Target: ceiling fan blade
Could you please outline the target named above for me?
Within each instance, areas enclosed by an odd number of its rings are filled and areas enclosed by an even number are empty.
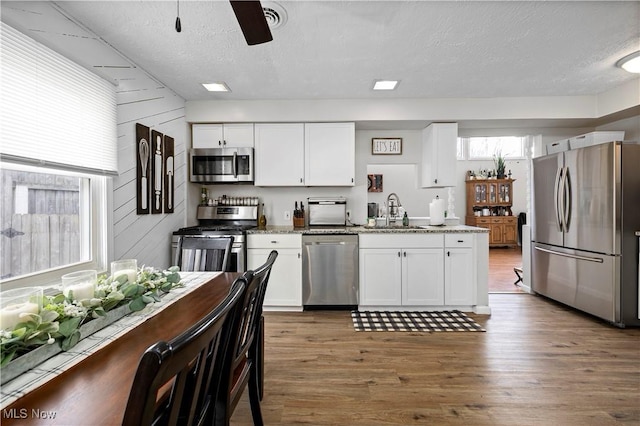
[[[272,41],[273,38],[263,11],[260,1],[246,0],[229,0],[248,45],[254,45]]]

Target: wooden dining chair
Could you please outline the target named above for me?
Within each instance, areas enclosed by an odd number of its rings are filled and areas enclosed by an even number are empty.
[[[215,374],[220,377],[220,383],[213,412],[213,424],[227,426],[235,408],[245,388],[248,387],[251,410],[254,425],[259,426],[263,425],[260,403],[262,350],[263,340],[260,335],[264,297],[271,269],[278,255],[277,251],[273,250],[269,255],[266,262],[255,270],[246,272],[242,275],[248,283],[241,304],[242,308],[238,308],[235,320],[230,332],[230,340],[224,362],[220,364],[220,372]]]
[[[246,277],[240,276],[235,280],[229,293],[222,302],[200,321],[169,342],[161,341],[148,348],[140,360],[130,393],[122,424],[126,426],[167,425],[203,425],[211,411],[214,402],[213,397],[220,384],[214,372],[224,360],[221,356],[225,353],[230,331],[248,285]]]
[[[230,260],[231,247],[233,243],[233,237],[204,237],[182,236],[179,241],[176,256],[175,264],[180,267],[180,271],[226,271]]]

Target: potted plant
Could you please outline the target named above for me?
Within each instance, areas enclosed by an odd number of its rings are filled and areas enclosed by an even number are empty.
[[[502,156],[500,151],[498,151],[494,156],[494,160],[495,168],[498,180],[499,179],[501,179],[505,178],[505,167],[506,165],[504,157]]]

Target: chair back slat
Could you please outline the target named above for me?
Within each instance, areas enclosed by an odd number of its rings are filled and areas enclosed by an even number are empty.
[[[213,372],[224,359],[219,355],[224,353],[231,324],[230,320],[234,318],[247,285],[246,278],[241,276],[235,280],[229,293],[221,303],[200,321],[169,342],[161,341],[148,348],[142,356],[134,380],[125,412],[123,425],[140,426],[156,424],[173,425],[201,425],[210,413],[215,395],[219,385]]]
[[[179,266],[182,271],[228,271],[231,249],[233,242],[233,237],[206,237],[182,236],[179,241],[176,255],[175,264]]]
[[[264,297],[271,269],[278,255],[277,251],[272,250],[265,264],[254,270],[245,272],[242,276],[247,283],[243,297],[237,308],[236,316],[231,324],[229,346],[220,367],[221,382],[214,408],[214,419],[216,425],[227,425],[235,407],[249,378],[249,371],[255,368],[255,360],[251,356],[258,351],[250,350],[257,343],[260,320],[262,316]],[[259,404],[251,388],[250,395],[254,424],[261,425],[262,421]]]

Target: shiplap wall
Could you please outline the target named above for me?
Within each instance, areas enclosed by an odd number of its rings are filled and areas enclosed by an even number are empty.
[[[185,224],[185,144],[188,126],[185,120],[185,103],[183,99],[103,41],[90,30],[67,14],[62,7],[53,2],[21,2],[14,7],[12,2],[2,2],[2,21],[116,85],[117,101],[118,177],[114,178],[112,204],[113,231],[109,242],[113,259],[136,258],[139,264],[163,268],[170,266],[170,249],[171,233]],[[175,173],[174,178],[175,191],[174,214],[136,215],[136,145],[135,126],[136,122],[174,138]]]
[[[171,265],[170,254],[171,233],[184,225],[185,211],[185,185],[186,175],[185,144],[189,130],[184,115],[184,101],[174,93],[151,78],[138,68],[129,70],[136,75],[134,87],[129,79],[126,89],[117,88],[118,148],[118,162],[119,176],[113,181],[113,226],[114,259],[136,258],[139,266],[144,265],[165,268]],[[136,215],[136,168],[137,162],[135,124],[140,123],[156,131],[174,137],[175,191],[175,203],[174,212],[170,214],[156,214]]]

